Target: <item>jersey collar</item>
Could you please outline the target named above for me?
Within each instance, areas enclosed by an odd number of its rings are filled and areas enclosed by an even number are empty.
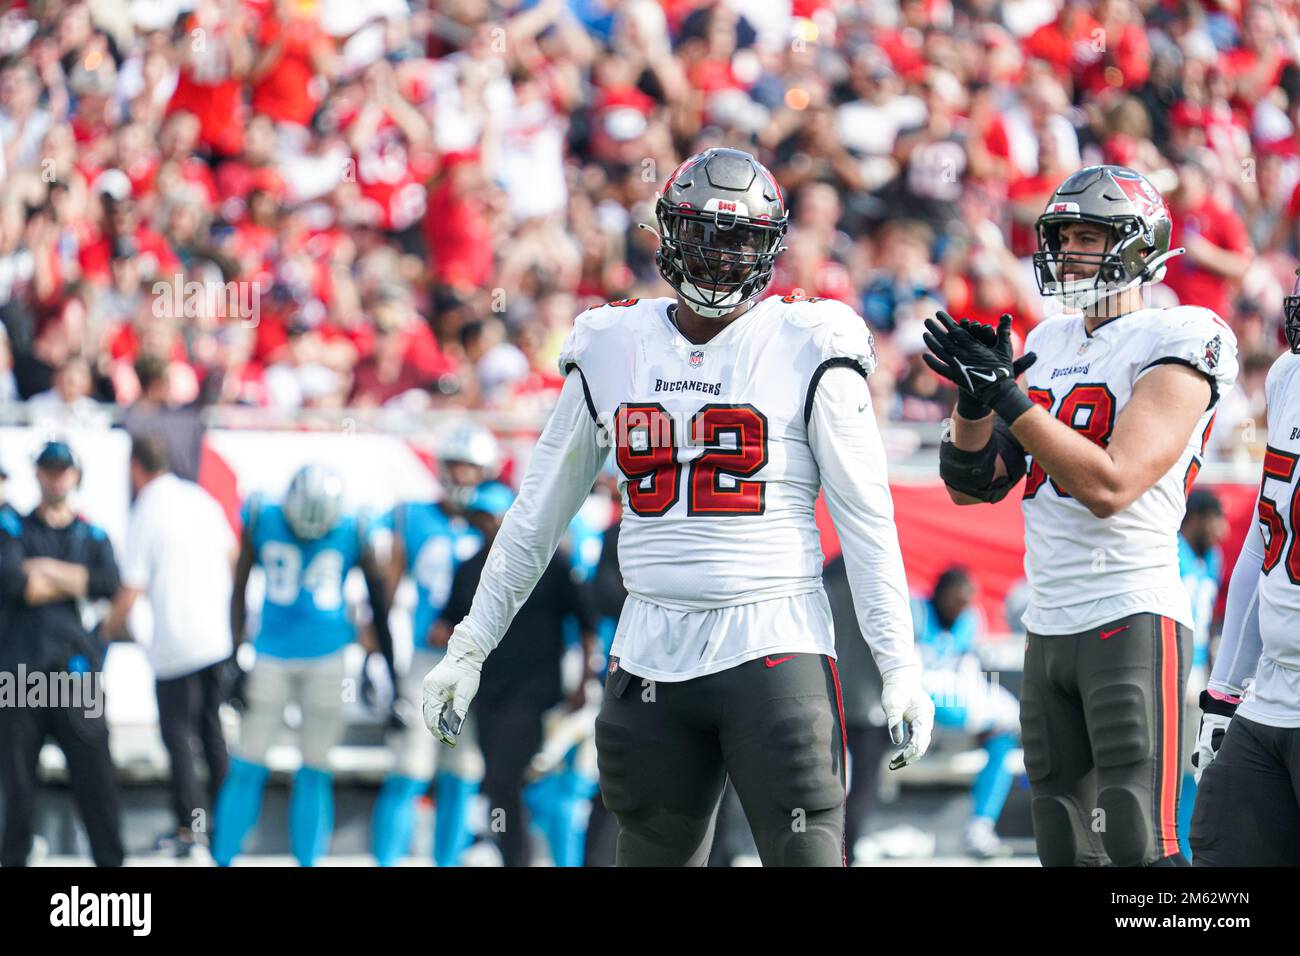
[[[674,339],[674,343],[679,351],[695,351],[718,347],[726,344],[733,338],[740,334],[737,329],[750,323],[754,313],[758,311],[766,300],[751,304],[749,309],[739,317],[731,322],[717,334],[706,342],[696,343],[687,339],[678,326],[676,320],[678,304],[675,300],[669,302],[662,316]]]

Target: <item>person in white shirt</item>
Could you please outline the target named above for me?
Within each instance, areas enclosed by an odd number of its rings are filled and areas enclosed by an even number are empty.
[[[133,440],[129,471],[134,500],[128,526],[121,589],[103,629],[109,637],[122,631],[132,606],[144,594],[152,611],[153,627],[146,654],[155,673],[160,732],[170,759],[172,802],[177,824],[175,836],[164,837],[159,846],[186,857],[206,831],[207,809],[196,770],[200,756],[206,765],[209,797],[214,800],[226,772],[228,758],[218,710],[225,697],[227,666],[233,652],[229,616],[233,567],[238,545],[223,509],[203,488],[170,474],[165,445],[156,436],[140,436]]]
[[[725,778],[735,783],[764,865],[844,865],[844,718],[814,504],[821,489],[839,530],[860,625],[883,677],[882,701],[900,767],[921,757],[929,743],[935,707],[922,685],[882,445],[866,383],[876,358],[865,321],[842,303],[795,295],[762,299],[788,221],[773,175],[745,151],[714,147],[684,162],[667,182],[657,207],[660,271],[678,298],[629,299],[588,310],[579,318],[559,357],[566,384],[488,556],[469,614],[455,626],[444,658],[424,679],[424,720],[433,734],[452,745],[479,683],[485,662],[534,588],[613,446],[624,504],[618,555],[628,594],[615,637],[595,738],[603,804],[619,822],[617,865],[703,865]]]
[[[74,355],[57,368],[53,375],[53,387],[33,395],[26,401],[35,422],[52,421],[64,427],[70,425],[97,426],[104,427],[109,421],[109,410],[91,397],[93,382],[91,368],[86,360]]]

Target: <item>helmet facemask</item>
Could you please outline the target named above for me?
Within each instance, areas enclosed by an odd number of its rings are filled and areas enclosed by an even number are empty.
[[[444,459],[439,462],[439,479],[443,488],[443,501],[455,511],[463,513],[481,485],[488,480],[486,468],[473,462],[463,462]],[[470,466],[476,469],[477,473],[469,482],[457,481],[454,475],[454,466],[458,464]]]
[[[438,445],[438,475],[444,494],[443,500],[455,510],[462,511],[482,483],[496,478],[500,470],[501,449],[493,433],[483,426],[470,422],[462,422],[443,435]],[[473,478],[458,481],[456,473],[465,471],[474,468]]]
[[[297,537],[308,541],[322,538],[331,531],[338,522],[343,510],[343,485],[341,477],[331,470],[320,466],[305,466],[296,473],[292,479],[284,502],[284,516]]]
[[[1156,263],[1153,271],[1145,256],[1155,245],[1154,238],[1143,234],[1143,223],[1136,217],[1117,218],[1112,222],[1076,215],[1043,216],[1038,220],[1039,250],[1032,255],[1040,293],[1045,296],[1059,296],[1067,309],[1084,311],[1102,300],[1148,282],[1159,282],[1165,271],[1163,262]],[[1062,250],[1061,231],[1064,224],[1086,222],[1104,231],[1109,238],[1108,251],[1097,253]],[[1074,279],[1061,278],[1071,265],[1095,265],[1094,274]]]
[[[1300,354],[1300,269],[1297,269],[1296,281],[1292,294],[1284,297],[1284,325],[1283,330],[1291,352]]]
[[[673,208],[661,199],[658,208],[660,247],[656,256],[660,271],[695,313],[710,319],[726,315],[757,295],[768,285],[786,224],[720,212],[702,212]]]

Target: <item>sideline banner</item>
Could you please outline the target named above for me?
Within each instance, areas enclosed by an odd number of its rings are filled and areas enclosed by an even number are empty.
[[[928,593],[938,576],[952,565],[964,565],[978,584],[978,600],[993,631],[1004,627],[1003,604],[1007,595],[1024,576],[1024,528],[1020,494],[1012,494],[998,504],[962,507],[953,504],[938,477],[931,482],[890,484],[909,587],[915,593]],[[1226,596],[1227,582],[1254,512],[1258,486],[1232,483],[1206,484],[1202,486],[1218,494],[1230,527],[1224,546],[1224,568],[1219,597],[1219,611]],[[824,552],[828,559],[840,554],[840,545],[822,499],[818,501],[817,516]]]
[[[382,512],[399,500],[432,499],[440,492],[432,450],[398,436],[368,433],[227,429],[211,429],[205,435],[199,481],[220,502],[237,531],[240,504],[247,495],[257,490],[276,497],[283,492],[294,469],[309,462],[328,464],[343,473],[350,504]],[[998,504],[963,508],[953,504],[936,476],[931,480],[893,482],[891,487],[908,581],[913,592],[927,592],[941,572],[955,563],[966,566],[979,584],[979,599],[991,627],[999,631],[1004,623],[1002,607],[1008,592],[1023,578],[1023,523],[1019,496],[1014,494]],[[105,528],[117,549],[122,548],[129,505],[128,459],[131,441],[122,430],[89,428],[60,432],[83,462],[84,476],[76,497],[77,508],[90,520]],[[20,511],[31,509],[38,499],[32,461],[49,433],[35,427],[0,427],[0,462],[9,474],[8,497]],[[1223,602],[1227,580],[1254,511],[1257,484],[1206,483],[1222,500],[1230,528],[1225,546]],[[839,542],[822,500],[818,500],[817,518],[827,559],[840,554]],[[526,454],[525,443],[515,440],[509,449],[515,458]]]

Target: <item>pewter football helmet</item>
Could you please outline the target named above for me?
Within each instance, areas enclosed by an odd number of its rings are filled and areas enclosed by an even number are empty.
[[[774,263],[787,228],[787,215],[780,191],[771,173],[750,154],[738,149],[714,147],[687,159],[670,177],[656,205],[660,243],[656,261],[661,274],[695,313],[708,318],[719,318],[759,295],[770,282]]]
[[[1039,250],[1032,255],[1039,287],[1043,296],[1060,296],[1068,309],[1085,309],[1104,298],[1143,284],[1159,282],[1164,276],[1166,262],[1186,250],[1170,249],[1172,221],[1162,196],[1144,176],[1130,168],[1112,165],[1089,166],[1068,177],[1052,195],[1037,222]],[[1087,222],[1106,228],[1109,237],[1108,251],[1101,253],[1062,252],[1060,227],[1071,222]],[[1070,279],[1063,278],[1070,264],[1096,265],[1093,275]]]

